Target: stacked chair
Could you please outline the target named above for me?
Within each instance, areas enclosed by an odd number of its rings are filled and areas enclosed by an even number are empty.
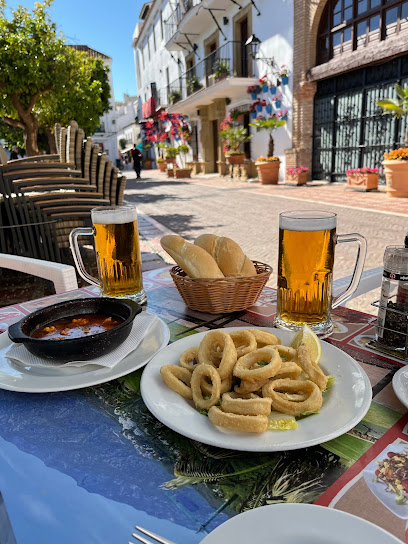
[[[97,206],[123,204],[126,179],[92,140],[84,138],[84,132],[74,121],[67,129],[57,125],[55,132],[58,151],[58,155],[44,155],[8,162],[0,166],[0,192],[2,197],[0,220],[0,252],[9,253],[59,262],[69,246],[68,235],[73,228],[90,225],[90,210]]]

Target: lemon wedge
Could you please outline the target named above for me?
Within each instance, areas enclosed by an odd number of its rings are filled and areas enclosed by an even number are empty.
[[[317,363],[319,363],[321,356],[321,344],[319,339],[315,333],[305,324],[297,333],[292,340],[290,347],[296,350],[302,342],[311,350],[313,360]]]

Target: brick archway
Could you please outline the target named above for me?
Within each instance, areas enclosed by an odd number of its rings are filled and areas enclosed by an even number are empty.
[[[328,0],[313,1],[309,0],[294,0],[294,33],[293,56],[293,117],[292,148],[285,151],[287,167],[308,166],[310,174],[312,167],[313,135],[313,104],[316,91],[316,82],[308,81],[307,77],[310,69],[314,67],[316,62],[316,40],[320,19]]]

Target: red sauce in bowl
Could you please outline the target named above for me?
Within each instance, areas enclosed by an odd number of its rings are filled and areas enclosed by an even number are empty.
[[[37,326],[31,336],[33,338],[52,340],[60,340],[77,338],[81,338],[95,334],[101,333],[111,329],[117,326],[125,320],[120,317],[112,317],[102,314],[82,314],[60,319],[43,326]]]

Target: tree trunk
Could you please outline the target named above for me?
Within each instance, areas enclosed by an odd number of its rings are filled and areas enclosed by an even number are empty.
[[[29,156],[37,155],[39,153],[38,148],[37,140],[38,130],[38,123],[36,117],[31,113],[27,118],[25,123],[25,127],[23,130],[24,139],[26,151],[26,155]]]
[[[407,147],[408,147],[408,125],[407,123],[406,133],[405,131],[404,146]]]
[[[55,136],[52,132],[50,128],[46,128],[47,140],[48,140],[49,148],[49,153],[51,154],[55,154],[57,153],[57,149],[56,145]]]
[[[273,136],[272,132],[270,132],[268,146],[268,157],[273,157],[274,151],[274,143]]]

